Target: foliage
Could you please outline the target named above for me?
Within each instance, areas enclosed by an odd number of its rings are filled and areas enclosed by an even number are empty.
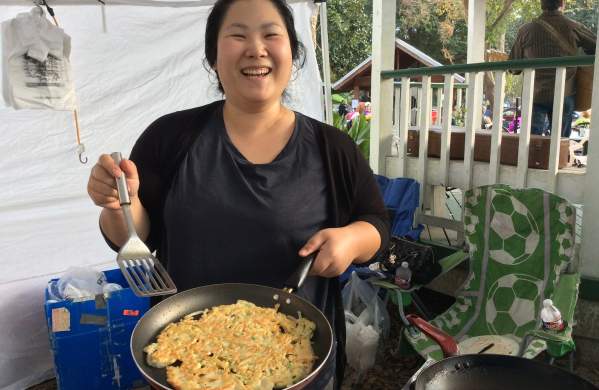
[[[454,125],[460,127],[465,127],[466,111],[467,113],[466,107],[464,106],[460,106],[454,110],[453,115]]]
[[[345,93],[340,93],[332,94],[331,97],[333,104],[339,104],[343,103],[347,104],[352,101],[351,100],[351,94],[347,92],[343,92]]]
[[[467,25],[464,15],[464,9],[461,1],[453,0],[399,0],[396,27],[397,36],[444,64],[465,62],[466,56]]]
[[[339,79],[371,55],[372,27],[372,0],[327,0],[328,21],[329,55],[331,74],[331,78],[333,82]],[[318,45],[316,52],[318,60],[321,66],[321,49]],[[320,25],[318,31],[318,43],[320,43]]]
[[[564,14],[569,17],[579,22],[594,32],[596,32],[599,13],[599,0],[570,0],[567,4]]]
[[[464,5],[469,0],[397,0],[396,35],[442,63],[465,63],[467,54],[467,20]],[[331,79],[334,81],[339,79],[371,54],[372,18],[372,0],[329,0],[327,4],[331,69]],[[505,41],[505,52],[510,51],[520,26],[536,18],[541,12],[539,0],[487,0],[486,37],[486,47],[491,48],[500,48]],[[599,0],[567,0],[565,14],[596,32],[599,13]],[[522,76],[508,76],[506,83],[506,96],[512,97],[521,95]],[[321,61],[320,48],[317,48],[317,59]],[[492,94],[492,89],[485,92]]]
[[[522,75],[515,75],[508,72],[506,75],[506,81],[505,94],[506,98],[514,103],[515,98],[521,96],[522,89],[523,85],[523,80]]]
[[[356,144],[367,161],[369,158],[370,136],[370,122],[365,115],[361,114],[355,119],[353,120],[350,129],[347,125],[348,123],[343,116],[336,112],[333,112],[333,125],[348,134]]]

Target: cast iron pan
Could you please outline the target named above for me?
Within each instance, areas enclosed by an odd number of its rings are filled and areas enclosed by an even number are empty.
[[[598,389],[590,383],[574,374],[562,369],[542,362],[514,356],[486,354],[452,356],[433,364],[420,373],[416,380],[414,390],[503,390],[514,389],[531,390],[535,389],[550,390],[593,390]]]
[[[286,389],[291,390],[298,390],[303,388],[314,379],[322,368],[332,352],[333,344],[333,331],[324,314],[309,302],[291,293],[291,289],[280,289],[259,285],[236,283],[227,283],[194,288],[177,294],[166,299],[150,309],[139,321],[133,331],[131,338],[131,350],[135,363],[146,380],[156,389],[172,389],[166,380],[166,370],[162,368],[155,368],[147,364],[143,348],[156,340],[157,335],[170,323],[177,321],[186,315],[219,305],[233,304],[239,299],[246,300],[260,306],[273,308],[276,303],[280,304],[280,312],[296,317],[300,311],[302,315],[315,323],[316,328],[312,342],[314,351],[317,358],[312,371],[307,377]],[[301,260],[300,266],[296,272],[288,281],[286,285],[296,289],[302,285],[316,255],[311,255]]]
[[[424,369],[417,377],[413,387],[416,390],[477,390],[481,389],[490,390],[524,389],[561,390],[587,390],[597,389],[594,385],[579,377],[563,369],[544,363],[520,357],[504,355],[482,354],[459,355],[457,344],[453,338],[424,320],[414,315],[408,315],[407,318],[411,325],[416,327],[439,344],[444,354],[444,359]]]

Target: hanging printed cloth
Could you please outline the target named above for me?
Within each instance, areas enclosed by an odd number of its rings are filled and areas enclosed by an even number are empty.
[[[17,109],[33,109],[76,110],[76,96],[73,86],[69,58],[71,45],[70,37],[60,28],[52,24],[45,16],[43,10],[39,7],[35,7],[30,12],[18,14],[15,18],[2,23],[2,42],[3,96],[7,105]]]

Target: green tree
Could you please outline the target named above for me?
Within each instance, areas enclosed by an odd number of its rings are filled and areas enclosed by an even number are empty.
[[[597,31],[597,27],[599,12],[599,0],[570,0],[567,4],[565,11],[565,15],[581,23],[588,28],[595,32]]]
[[[467,26],[464,15],[464,8],[462,2],[458,0],[399,0],[396,27],[397,36],[443,64],[466,62],[466,54]]]
[[[336,81],[371,55],[372,27],[372,0],[327,0],[328,22],[329,54],[331,73],[331,81]],[[321,48],[317,44],[317,58],[321,66]],[[317,30],[318,40],[320,44],[320,25]]]
[[[445,64],[466,62],[467,40],[467,18],[466,11],[469,0],[396,0],[397,4],[396,35],[440,62]],[[336,81],[365,59],[371,55],[372,19],[372,0],[329,0],[327,4],[328,16],[331,75],[332,81]],[[515,40],[519,27],[537,17],[541,12],[539,0],[487,0],[486,39],[486,47],[509,52]],[[596,32],[599,13],[599,0],[568,0],[565,14]],[[492,96],[493,82],[488,76],[484,85],[488,96]],[[317,59],[321,61],[320,47],[317,46]],[[318,29],[318,44],[320,41],[320,29]]]

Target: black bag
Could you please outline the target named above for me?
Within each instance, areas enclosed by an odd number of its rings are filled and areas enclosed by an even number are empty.
[[[387,250],[382,253],[380,261],[384,269],[395,275],[395,270],[401,266],[402,262],[407,262],[412,273],[411,284],[426,285],[442,272],[441,266],[436,259],[432,247],[404,238],[392,236],[389,243]]]

